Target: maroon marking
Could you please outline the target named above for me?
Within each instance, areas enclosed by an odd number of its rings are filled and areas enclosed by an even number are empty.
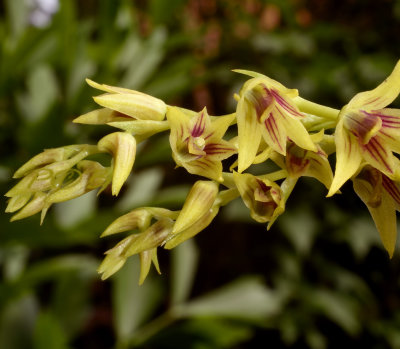
[[[388,176],[383,175],[382,178],[382,183],[384,188],[395,201],[399,204],[400,204],[400,191],[394,182],[387,177]]]
[[[388,164],[384,159],[384,158],[378,148],[378,147],[382,149],[383,151],[385,150],[379,142],[373,138],[371,138],[370,142],[366,145],[364,147],[376,161],[382,163],[391,174],[393,172],[389,165]],[[374,151],[376,155],[374,155],[372,151]],[[380,157],[379,158],[379,161],[378,159],[376,156]]]
[[[204,112],[201,112],[199,120],[198,120],[194,126],[192,131],[191,134],[193,137],[197,137],[203,134],[205,127]],[[204,124],[203,122],[204,120]]]
[[[271,134],[273,139],[275,140],[275,142],[278,146],[281,151],[284,151],[283,147],[278,138],[279,132],[277,125],[272,113],[270,113],[270,116],[264,122],[265,125],[269,134]]]
[[[281,106],[290,113],[295,116],[304,117],[304,115],[297,110],[291,105],[277,92],[273,89],[271,89],[271,93],[274,97],[280,106]]]

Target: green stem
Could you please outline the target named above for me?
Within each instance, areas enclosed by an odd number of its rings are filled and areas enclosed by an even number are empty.
[[[282,182],[281,187],[281,189],[284,195],[284,200],[286,203],[286,201],[290,195],[294,188],[298,180],[298,177],[288,177]]]
[[[270,181],[274,182],[276,181],[284,178],[287,177],[287,171],[283,169],[282,169],[271,173],[259,176],[259,178],[264,179],[270,180]]]
[[[297,106],[302,112],[315,115],[326,119],[332,120],[336,120],[340,111],[340,110],[329,107],[312,102],[302,98],[298,96],[293,99],[293,100]]]
[[[136,332],[136,335],[134,334],[130,343],[129,347],[134,346],[139,346],[147,340],[159,332],[173,323],[177,319],[172,310],[171,310],[164,313],[152,321],[145,325]]]
[[[235,188],[230,188],[232,189],[225,190],[220,192],[216,201],[216,204],[220,206],[224,206],[235,199],[240,196],[240,195],[239,191]]]

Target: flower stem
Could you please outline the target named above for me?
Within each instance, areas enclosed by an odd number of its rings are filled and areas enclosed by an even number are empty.
[[[302,98],[298,96],[293,99],[297,106],[302,112],[315,115],[326,119],[332,120],[336,120],[340,111],[340,110],[329,107],[312,102]]]

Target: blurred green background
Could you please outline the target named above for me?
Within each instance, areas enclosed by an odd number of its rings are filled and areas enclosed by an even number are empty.
[[[100,240],[99,235],[115,218],[138,206],[149,205],[179,209],[194,179],[181,169],[174,169],[166,134],[152,138],[139,149],[134,171],[120,198],[116,199],[107,191],[97,198],[94,193],[52,208],[41,227],[37,216],[11,224],[5,212],[6,199],[0,203],[0,349],[128,348],[335,348],[355,345],[370,348],[400,348],[400,268],[399,251],[391,261],[383,249],[371,218],[349,184],[344,186],[341,195],[326,200],[326,191],[317,181],[302,179],[289,200],[287,210],[269,231],[251,221],[247,210],[239,201],[231,203],[205,231],[173,251],[160,251],[162,276],[153,271],[143,286],[138,287],[138,257],[133,257],[111,280],[100,281],[96,271],[105,251],[119,241],[111,238]],[[375,87],[389,74],[400,56],[400,0],[270,0],[119,0],[2,0],[0,4],[0,190],[3,194],[16,182],[11,179],[13,171],[42,149],[77,143],[94,143],[112,129],[72,124],[71,119],[96,107],[91,96],[98,94],[84,83],[86,76],[98,82],[140,90],[164,99],[167,103],[198,110],[206,105],[211,115],[234,111],[233,93],[238,91],[245,78],[231,72],[235,68],[256,70],[300,91],[301,96],[339,109],[357,92]]]

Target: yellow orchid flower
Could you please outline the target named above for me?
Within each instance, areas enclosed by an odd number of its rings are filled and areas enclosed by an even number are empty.
[[[239,143],[238,152],[238,171],[241,173],[253,163],[259,148],[262,137],[268,145],[274,150],[282,155],[286,155],[286,145],[288,138],[302,148],[313,151],[317,150],[307,131],[301,122],[305,115],[299,111],[292,99],[298,96],[298,91],[294,89],[288,89],[276,81],[260,74],[244,70],[236,70],[234,71],[254,77],[245,83],[238,96],[237,117]]]
[[[359,170],[363,161],[377,169],[390,178],[394,179],[399,177],[400,162],[392,153],[400,153],[400,110],[384,108],[396,99],[400,91],[400,60],[388,78],[373,90],[360,93],[353,97],[348,104],[340,111],[339,118],[335,133],[335,138],[337,155],[335,175],[328,196],[335,194],[340,187]]]
[[[316,144],[317,150],[316,152],[301,148],[294,143],[290,141],[287,147],[287,153],[285,157],[278,153],[273,153],[269,156],[276,164],[287,171],[289,177],[296,178],[303,176],[315,178],[323,184],[329,189],[332,183],[333,175],[331,167],[328,160],[328,156],[319,144]],[[322,133],[315,134],[310,137],[317,143],[323,140],[324,135]]]
[[[248,173],[242,174],[233,171],[233,178],[239,192],[245,204],[250,210],[251,217],[258,222],[263,223],[269,222],[267,229],[269,229],[278,216],[284,212],[285,208],[285,204],[284,195],[280,187],[275,183],[266,179],[262,179]]]
[[[211,121],[206,108],[193,116],[189,115],[176,107],[170,107],[167,112],[167,118],[170,124],[171,131],[170,136],[170,143],[173,157],[177,165],[185,168],[189,173],[203,176],[218,181],[223,181],[222,174],[222,160],[226,159],[237,152],[236,148],[229,142],[222,139],[227,129],[235,118],[235,114],[215,118]]]
[[[394,252],[397,235],[396,212],[400,210],[400,185],[389,178],[376,169],[371,166],[367,165],[362,170],[353,180],[353,186],[356,193],[366,205],[374,221],[384,246],[391,258]]]

